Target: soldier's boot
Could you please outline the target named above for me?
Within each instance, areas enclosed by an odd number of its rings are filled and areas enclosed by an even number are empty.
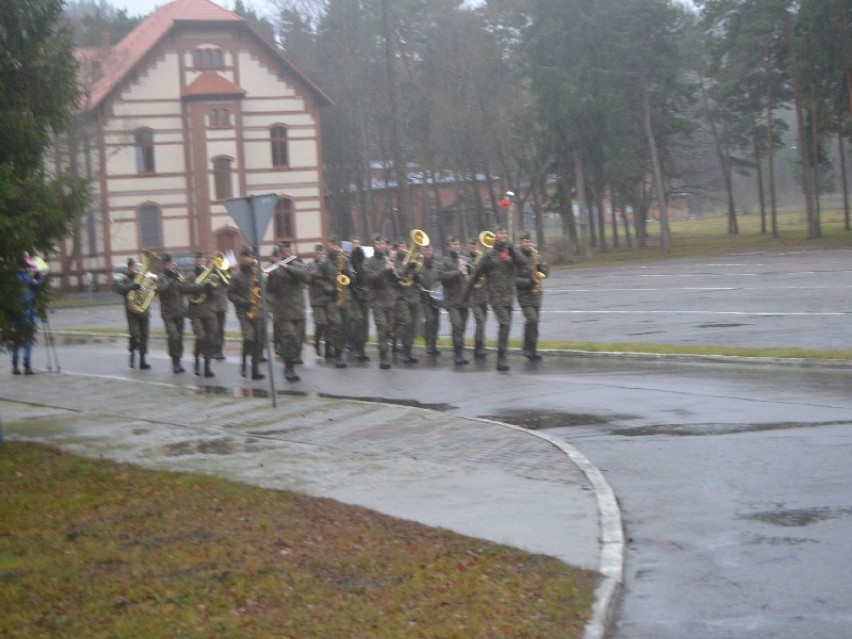
[[[426,349],[426,354],[430,356],[435,357],[440,356],[440,350],[436,347],[435,342],[431,342]]]
[[[172,357],[173,365],[173,373],[182,373],[186,371],[182,365],[179,357]]]
[[[404,345],[403,350],[403,360],[402,360],[404,364],[416,364],[420,361],[415,357],[412,354],[412,345]]]
[[[211,368],[211,358],[208,356],[204,356],[204,377],[210,378],[215,376],[215,374]]]
[[[247,367],[246,362],[248,355],[248,349],[247,345],[245,341],[242,342],[241,361],[241,366],[240,368],[241,376],[245,378],[247,375]]]
[[[343,360],[342,353],[341,349],[335,348],[333,352],[335,367],[339,369],[346,368],[347,366],[346,362]]]
[[[505,349],[498,349],[498,357],[496,369],[499,371],[508,371],[510,368],[507,358]]]
[[[326,361],[330,361],[334,360],[335,355],[334,350],[328,340],[324,340],[324,357]]]
[[[527,357],[532,361],[538,361],[542,359],[542,355],[537,351],[537,345],[535,340],[531,338],[530,343],[530,353]]]
[[[194,373],[196,376],[200,376],[201,372],[200,363],[200,358],[198,354],[194,354]]]
[[[391,368],[391,364],[389,356],[387,350],[380,350],[380,369],[387,370]]]
[[[523,355],[530,359],[533,353],[533,348],[531,344],[531,340],[529,335],[529,331],[525,330],[522,352]]]
[[[355,346],[355,354],[354,356],[357,361],[365,362],[370,361],[370,357],[365,353],[365,342],[357,342]]]
[[[321,341],[321,337],[322,333],[321,329],[319,327],[315,330],[314,341],[314,347],[315,353],[318,357],[322,357]]]
[[[465,365],[469,364],[469,360],[464,357],[463,352],[463,347],[454,347],[454,365]]]
[[[129,367],[131,368],[135,368],[135,351],[131,350],[129,356]]]
[[[400,353],[401,351],[397,344],[397,340],[394,339],[392,342],[392,346],[391,353],[395,355]]]
[[[265,379],[265,375],[260,372],[259,367],[259,358],[253,356],[251,363],[251,370],[252,368],[251,378],[254,380],[260,380]]]
[[[139,369],[142,370],[147,370],[151,368],[150,363],[149,365],[146,361],[146,356],[145,354],[140,352],[139,363]]]
[[[482,341],[476,341],[474,347],[474,355],[475,359],[482,359],[487,356],[487,352]]]
[[[295,371],[294,366],[294,361],[291,359],[285,358],[285,366],[284,371],[285,379],[289,382],[296,382],[300,381],[300,377],[298,375]]]

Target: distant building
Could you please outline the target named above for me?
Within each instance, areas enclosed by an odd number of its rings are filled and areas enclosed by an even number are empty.
[[[114,268],[147,249],[182,256],[197,252],[237,251],[246,242],[225,209],[225,198],[273,192],[279,196],[278,210],[263,240],[265,246],[282,239],[293,240],[298,251],[306,253],[327,234],[328,225],[324,208],[320,132],[320,109],[331,100],[241,17],[207,0],[176,0],[159,8],[117,45],[78,51],[81,87],[85,94],[79,125],[72,134],[57,141],[50,161],[58,165],[74,165],[79,174],[91,177],[93,200],[74,237],[59,247],[70,288],[83,287],[87,271],[93,273],[99,286],[107,283]]]

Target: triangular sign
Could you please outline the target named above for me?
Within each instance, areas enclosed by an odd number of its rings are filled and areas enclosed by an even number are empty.
[[[250,246],[257,247],[259,246],[277,206],[278,198],[277,194],[265,194],[231,198],[225,200],[226,208]]]

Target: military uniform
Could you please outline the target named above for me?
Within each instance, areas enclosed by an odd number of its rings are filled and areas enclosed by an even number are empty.
[[[406,251],[397,252],[396,263],[397,269],[401,276],[396,282],[397,302],[394,318],[394,338],[402,343],[403,363],[410,364],[418,363],[418,359],[413,356],[413,344],[420,311],[420,284],[415,262],[405,263]]]
[[[217,275],[213,275],[208,282],[194,285],[199,289],[190,299],[188,314],[195,338],[194,347],[194,375],[201,375],[201,359],[204,364],[203,373],[205,377],[214,377],[210,362],[222,348],[219,331],[218,310],[221,306],[223,298],[227,302],[227,290],[224,283]],[[206,269],[198,264],[195,269],[196,278]]]
[[[234,306],[237,317],[239,321],[242,335],[242,354],[241,369],[242,375],[246,377],[246,359],[250,358],[252,380],[264,379],[264,375],[260,373],[259,366],[262,356],[264,334],[264,319],[256,289],[258,285],[255,269],[258,267],[241,261],[240,267],[232,273],[228,289],[228,297]]]
[[[394,317],[397,301],[397,276],[393,270],[388,268],[388,257],[383,246],[380,248],[377,240],[373,256],[365,260],[364,267],[365,279],[369,293],[369,299],[377,334],[377,338],[380,356],[380,369],[391,369],[390,352],[390,344],[394,321]]]
[[[426,348],[426,355],[437,356],[441,354],[437,348],[440,314],[440,307],[430,293],[440,281],[439,277],[440,265],[432,256],[424,257],[423,266],[419,274],[421,291],[421,299],[420,306],[423,318],[424,341]]]
[[[367,258],[363,249],[359,244],[350,252],[350,260],[354,274],[354,278],[351,284],[353,299],[359,310],[357,323],[350,329],[350,341],[355,359],[362,361],[370,361],[364,350],[365,346],[369,338],[369,316],[370,312],[369,299],[369,294],[364,275],[364,263]]]
[[[124,298],[129,336],[128,350],[130,354],[129,363],[131,368],[135,368],[135,351],[139,351],[139,368],[143,370],[151,369],[150,365],[146,361],[146,356],[148,349],[150,318],[150,307],[141,312],[131,308],[128,302],[128,296],[130,292],[140,290],[141,286],[133,281],[138,272],[135,268],[137,264],[129,258],[127,267],[118,273],[118,277],[114,279],[113,289]]]
[[[286,380],[293,382],[300,379],[294,368],[296,361],[299,357],[304,332],[305,316],[305,299],[304,286],[308,281],[310,276],[307,267],[296,259],[286,264],[280,265],[269,273],[266,288],[269,298],[274,326],[278,341],[277,350],[284,360],[285,367],[284,372]]]
[[[167,336],[168,353],[172,361],[173,373],[180,373],[185,371],[181,363],[184,347],[185,322],[187,314],[186,295],[197,292],[198,288],[194,282],[188,282],[176,271],[169,255],[163,255],[162,260],[166,266],[158,282],[158,294],[160,298],[160,310]]]
[[[468,303],[474,322],[474,357],[477,359],[485,358],[487,354],[485,347],[485,332],[487,317],[487,293],[484,283],[484,277],[479,281],[470,282],[469,289]],[[469,251],[469,257],[472,263],[476,263],[477,259],[480,254],[481,249],[476,242],[472,242]]]
[[[537,271],[545,276],[549,275],[549,266],[541,260],[537,251],[533,248],[527,249],[522,247],[521,252],[528,262],[528,266],[523,273],[522,277],[518,280],[517,293],[517,298],[525,320],[523,352],[524,356],[531,360],[538,360],[542,358],[537,349],[539,330],[540,311],[542,296],[541,284],[536,282],[532,275]]]
[[[451,324],[454,359],[456,365],[468,364],[468,360],[464,356],[464,337],[469,313],[468,294],[470,275],[468,269],[468,263],[459,255],[457,243],[451,239],[451,245],[455,245],[456,250],[449,250],[442,262],[439,277],[443,285],[444,299],[444,305],[448,312]]]
[[[317,267],[318,285],[322,285],[328,297],[325,307],[328,331],[327,342],[332,345],[335,367],[344,369],[347,365],[343,358],[343,352],[345,348],[347,326],[355,323],[359,314],[350,290],[353,279],[353,274],[350,262],[334,239],[329,239],[328,259]],[[350,286],[338,286],[338,275],[344,275],[350,279]]]
[[[503,371],[510,369],[507,358],[508,339],[511,325],[512,310],[518,277],[522,277],[528,267],[528,263],[519,250],[506,242],[495,239],[493,247],[486,252],[476,270],[476,275],[484,275],[488,302],[498,322],[498,356],[497,369]]]

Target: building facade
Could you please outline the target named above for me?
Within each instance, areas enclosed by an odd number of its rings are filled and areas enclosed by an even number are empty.
[[[219,251],[237,253],[246,242],[225,208],[226,198],[274,193],[279,197],[277,210],[263,238],[261,250],[279,240],[293,240],[298,251],[308,253],[326,234],[328,224],[324,208],[319,110],[331,100],[241,17],[207,0],[178,0],[162,6],[115,46],[78,51],[84,99],[79,127],[56,145],[53,161],[60,164],[72,163],[78,172],[91,178],[92,204],[73,235],[60,248],[58,269],[64,272],[68,288],[82,287],[93,279],[97,286],[109,283],[113,269],[132,257],[139,259],[143,250],[166,251],[178,256]]]

